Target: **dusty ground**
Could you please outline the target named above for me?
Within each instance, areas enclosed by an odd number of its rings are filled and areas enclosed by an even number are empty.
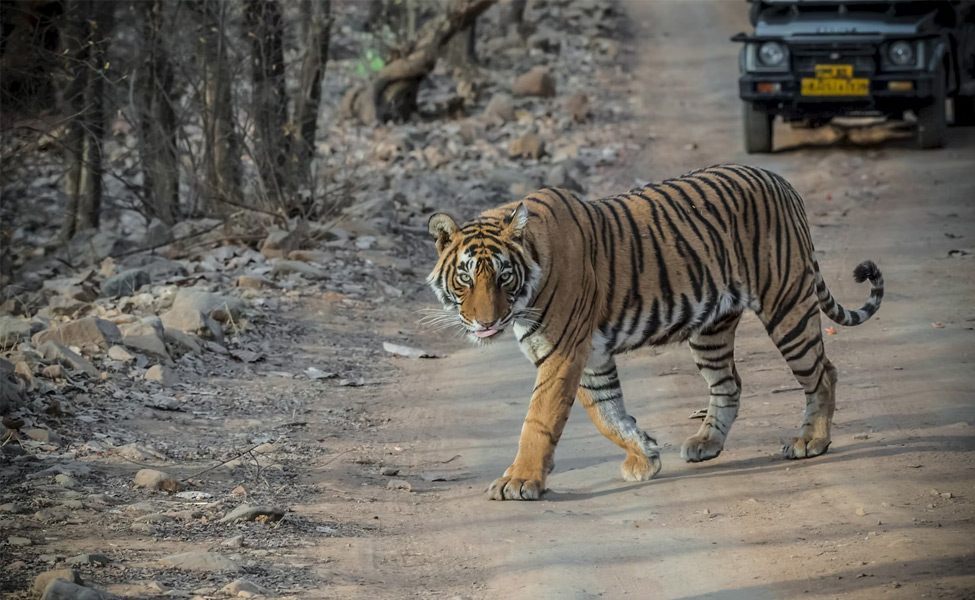
[[[975,247],[975,181],[970,170],[975,130],[952,129],[945,150],[920,152],[884,129],[847,133],[778,131],[781,151],[763,158],[743,155],[735,84],[737,47],[727,37],[745,27],[745,5],[737,2],[629,3],[638,63],[631,65],[635,139],[649,141],[589,192],[597,196],[718,162],[739,161],[771,168],[789,178],[805,198],[822,267],[833,292],[846,305],[857,305],[868,292],[851,281],[850,269],[862,259],[874,259],[884,271],[888,291],[881,312],[867,324],[826,336],[827,352],[841,373],[834,437],[829,455],[798,463],[778,458],[779,443],[799,426],[803,399],[785,364],[754,318],[739,328],[738,363],[745,389],[740,416],[721,458],[694,466],[679,461],[679,444],[699,426],[687,416],[706,403],[706,388],[684,347],[643,350],[620,361],[629,410],[664,446],[664,470],[652,483],[628,484],[618,477],[622,453],[596,431],[582,410],[574,412],[561,442],[546,496],[538,503],[488,502],[482,491],[512,460],[532,384],[533,371],[509,337],[486,351],[429,335],[416,325],[416,310],[434,299],[417,286],[404,288],[416,301],[384,307],[323,296],[285,304],[293,323],[274,343],[272,363],[208,372],[187,396],[198,402],[235,403],[218,413],[208,406],[160,420],[159,412],[126,424],[157,445],[185,448],[175,474],[186,478],[213,464],[208,444],[252,446],[272,432],[281,455],[199,475],[200,487],[223,497],[241,482],[254,500],[284,504],[293,509],[281,524],[221,526],[205,518],[129,530],[110,509],[104,512],[105,530],[32,524],[15,533],[45,540],[44,550],[2,548],[3,561],[101,551],[117,559],[109,568],[83,567],[85,580],[119,594],[153,596],[137,582],[150,579],[210,598],[233,574],[188,575],[159,570],[155,560],[166,554],[193,550],[238,553],[248,575],[281,597],[316,598],[773,598],[974,598],[975,402],[975,258],[950,258],[949,251]],[[365,380],[363,388],[275,376],[339,358]],[[160,503],[159,495],[127,488],[135,465],[121,461],[101,480],[116,497]],[[386,360],[376,349],[390,339],[446,353],[447,359],[426,361]],[[388,489],[382,467],[396,468],[412,491]],[[240,533],[245,547],[229,549],[219,542]],[[415,264],[418,280],[433,261],[433,247],[427,247],[427,264]],[[234,505],[230,500],[200,509],[214,513]],[[4,575],[19,586],[26,577]]]

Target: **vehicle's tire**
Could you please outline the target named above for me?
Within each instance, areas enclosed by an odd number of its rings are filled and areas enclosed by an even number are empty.
[[[971,126],[975,125],[975,96],[964,96],[960,95],[953,98],[954,110],[954,119],[953,124],[956,126]]]
[[[946,85],[943,65],[939,65],[935,73],[933,83],[933,96],[930,103],[916,110],[917,120],[916,142],[918,147],[922,149],[928,149],[939,148],[943,146],[947,126],[946,105]]]
[[[743,123],[744,143],[746,152],[750,154],[761,153],[771,153],[773,145],[773,123],[774,115],[769,114],[749,102],[743,102]]]

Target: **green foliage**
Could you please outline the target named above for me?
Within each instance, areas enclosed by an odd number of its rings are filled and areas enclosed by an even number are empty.
[[[364,58],[356,63],[356,74],[361,77],[365,78],[371,73],[377,72],[383,69],[386,63],[377,50],[373,49],[368,49],[365,53]]]

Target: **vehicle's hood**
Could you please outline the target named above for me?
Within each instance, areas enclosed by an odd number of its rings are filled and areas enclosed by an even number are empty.
[[[929,31],[933,24],[934,11],[925,15],[896,16],[873,12],[848,12],[842,15],[834,12],[817,12],[795,14],[785,13],[761,15],[755,27],[755,36],[780,36],[785,37],[815,35],[904,35],[909,35]]]

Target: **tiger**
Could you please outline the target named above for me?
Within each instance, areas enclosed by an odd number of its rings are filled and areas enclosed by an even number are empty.
[[[739,409],[741,382],[734,360],[735,331],[746,308],[755,312],[806,394],[806,409],[800,430],[781,450],[788,459],[812,458],[828,451],[838,372],[825,355],[819,311],[841,326],[865,323],[879,308],[885,291],[881,272],[872,261],[863,261],[852,271],[856,283],[871,282],[870,297],[859,310],[847,310],[836,301],[825,284],[816,258],[803,203],[795,188],[778,174],[756,167],[725,163],[597,200],[583,201],[567,190],[549,187],[484,213],[460,226],[446,213],[433,214],[427,223],[439,257],[427,281],[444,309],[434,309],[433,324],[458,328],[475,344],[493,343],[510,327],[521,349],[538,371],[514,461],[486,490],[492,500],[538,500],[546,489],[546,479],[554,467],[553,453],[577,397],[600,432],[627,452],[620,469],[625,481],[648,481],[661,470],[660,447],[625,410],[615,356],[642,347],[686,342],[709,391],[708,411],[697,433],[684,440],[679,455],[688,462],[709,461],[720,454]]]

